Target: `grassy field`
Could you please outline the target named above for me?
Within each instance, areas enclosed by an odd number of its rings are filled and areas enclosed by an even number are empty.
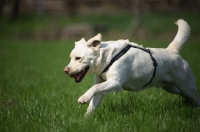
[[[57,41],[17,40],[1,39],[0,42],[0,132],[37,132],[55,132],[59,131],[74,132],[113,132],[111,131],[122,132],[135,131],[142,132],[161,132],[165,131],[196,132],[200,132],[200,109],[189,105],[179,96],[170,94],[160,89],[155,89],[155,88],[133,93],[124,91],[119,93],[111,93],[106,96],[97,110],[89,117],[85,118],[83,117],[88,105],[78,105],[77,100],[88,88],[92,86],[93,80],[93,75],[88,76],[79,84],[75,83],[73,79],[70,78],[63,73],[63,68],[69,63],[69,54],[74,45],[72,41]],[[183,48],[181,52],[182,57],[188,61],[194,72],[199,92],[200,94],[200,63],[198,62],[200,45],[199,44],[199,39],[190,39]],[[170,40],[141,40],[137,41],[147,47],[157,47],[166,48]],[[192,22],[196,22],[192,19],[188,19]],[[157,31],[161,30],[159,27]],[[174,17],[170,18],[171,21]],[[155,27],[149,27],[150,29]]]
[[[72,42],[58,42],[16,41],[2,41],[0,47],[0,60],[1,64],[0,73],[0,102],[0,131],[186,131],[200,131],[200,118],[199,109],[186,105],[179,96],[169,94],[162,90],[158,89],[149,89],[137,93],[123,92],[107,95],[98,109],[91,117],[83,118],[87,105],[79,105],[77,102],[78,97],[92,85],[92,75],[85,78],[81,84],[77,84],[71,79],[63,73],[63,69],[69,61],[68,54],[73,46]],[[181,55],[188,60],[194,70],[198,87],[199,89],[199,80],[200,78],[199,65],[196,61],[199,53],[197,49],[200,48],[198,42],[190,42],[188,45],[198,46],[195,48],[190,48],[191,46],[186,45]],[[153,42],[148,42],[150,46]]]

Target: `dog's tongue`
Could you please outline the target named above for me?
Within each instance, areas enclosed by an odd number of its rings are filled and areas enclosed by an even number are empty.
[[[75,79],[78,80],[81,78],[82,73],[80,72],[75,75]]]
[[[81,71],[75,74],[69,76],[75,79],[75,82],[80,83],[78,82],[82,82],[81,81],[84,77],[89,69],[89,66],[87,67]]]
[[[79,82],[81,78],[82,74],[82,72],[81,72],[74,74],[70,75],[70,77],[75,79],[76,82]]]

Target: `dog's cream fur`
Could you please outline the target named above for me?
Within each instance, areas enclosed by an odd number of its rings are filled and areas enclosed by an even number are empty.
[[[198,95],[194,76],[190,67],[188,63],[184,60],[182,58],[179,53],[182,47],[188,38],[190,32],[190,28],[186,21],[181,19],[176,22],[178,26],[178,30],[177,34],[174,39],[166,49],[160,48],[149,48],[151,51],[153,56],[156,60],[158,65],[156,69],[156,73],[151,84],[150,84],[145,87],[143,87],[151,78],[153,74],[154,68],[153,63],[148,53],[136,48],[132,48],[120,58],[112,64],[110,68],[106,72],[102,73],[105,67],[110,63],[111,59],[125,47],[129,44],[142,48],[142,46],[128,41],[129,40],[121,40],[113,41],[101,42],[101,33],[87,41],[86,42],[84,38],[79,41],[75,43],[75,47],[72,51],[70,55],[71,60],[68,66],[65,67],[64,71],[72,77],[77,78],[85,72],[95,74],[94,85],[79,98],[78,102],[82,104],[86,103],[90,101],[86,114],[93,112],[97,108],[105,94],[109,92],[122,91],[120,90],[138,91],[144,89],[148,87],[159,87],[171,93],[178,94],[194,102],[198,106],[200,106],[200,96]],[[89,66],[89,71],[82,70]],[[78,81],[81,81],[80,76]]]

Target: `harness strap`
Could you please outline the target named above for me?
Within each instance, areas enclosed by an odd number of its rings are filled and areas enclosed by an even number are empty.
[[[153,75],[152,76],[149,82],[144,85],[143,87],[144,87],[152,82],[153,79],[156,73],[156,69],[157,65],[156,59],[153,57],[150,49],[142,48],[134,46],[129,44],[130,45],[128,45],[114,57],[102,72],[103,73],[107,71],[113,63],[126,53],[130,48],[136,48],[144,51],[148,53],[149,53],[150,56],[153,63],[154,69]]]

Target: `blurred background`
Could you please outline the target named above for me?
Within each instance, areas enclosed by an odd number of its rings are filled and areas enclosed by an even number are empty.
[[[168,39],[171,41],[176,33],[177,27],[173,24],[177,19],[182,18],[188,21],[192,28],[192,37],[198,39],[200,36],[200,0],[0,0],[0,39],[6,39],[51,40],[78,40],[83,37],[87,39],[93,36],[99,32],[103,34],[103,39],[121,39],[119,38],[140,40],[149,39]]]

